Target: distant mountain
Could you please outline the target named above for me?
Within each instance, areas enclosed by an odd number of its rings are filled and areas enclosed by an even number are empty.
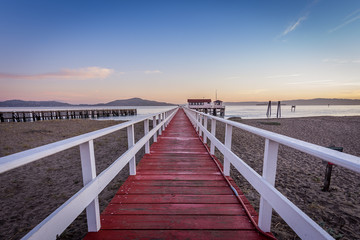
[[[142,99],[140,98],[130,98],[132,99],[117,100],[107,103],[93,104],[95,105],[85,104],[75,105],[67,103],[60,102],[54,101],[33,101],[13,100],[9,100],[2,102],[0,102],[0,107],[59,107],[74,106],[72,107],[81,106],[174,106],[174,104],[172,104],[164,102],[160,102]]]
[[[282,104],[291,105],[329,105],[327,104],[334,105],[360,105],[360,99],[335,99],[321,98],[318,98],[314,99],[307,99],[291,100],[287,100],[281,101]],[[269,103],[267,102],[226,102],[224,103],[226,106],[237,105],[266,105]],[[277,101],[272,101],[272,104],[277,104]]]
[[[132,99],[117,100],[107,103],[100,104],[96,104],[96,106],[174,106],[175,104],[168,103],[164,102],[160,102],[142,99],[140,98],[130,98]]]
[[[225,102],[223,103],[227,106],[237,105],[235,106],[242,105],[265,105],[269,102],[258,102],[253,101],[249,102]]]
[[[70,104],[61,102],[53,101],[32,101],[14,100],[7,100],[9,101],[0,102],[0,107],[54,107],[73,106]]]

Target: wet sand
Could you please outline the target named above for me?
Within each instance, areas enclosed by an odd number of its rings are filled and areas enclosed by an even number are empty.
[[[0,239],[19,239],[34,227],[81,188],[82,182],[79,148],[76,147],[68,150],[23,166],[0,175]],[[334,166],[329,192],[322,192],[325,164],[320,160],[297,151],[280,146],[276,182],[277,189],[334,236],[343,239],[360,239],[360,175],[338,166]],[[344,148],[344,152],[360,156],[360,117],[313,117],[309,118],[258,120],[240,120],[240,122],[303,140],[323,146],[339,146]],[[12,123],[0,124],[0,157],[98,129],[120,123],[113,121],[71,120],[55,120],[32,123]],[[234,130],[233,137],[233,151],[258,172],[262,172],[264,140],[251,134],[238,130]],[[97,173],[101,172],[127,149],[127,139],[125,129],[95,141],[95,155],[97,166]],[[100,207],[102,211],[128,176],[128,170],[126,167],[100,195]],[[83,212],[77,219],[62,235],[59,239],[81,239],[87,232],[85,215]],[[273,218],[272,232],[280,239],[296,239],[296,236],[276,214]],[[258,207],[259,196],[236,171],[232,171],[232,176],[256,208]],[[143,135],[143,125],[139,123],[136,127],[136,139],[140,139]],[[221,123],[217,125],[217,134],[220,139],[224,138],[224,127]],[[143,150],[137,155],[137,161],[142,156]]]

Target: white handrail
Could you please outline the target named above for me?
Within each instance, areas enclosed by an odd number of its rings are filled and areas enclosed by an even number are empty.
[[[360,158],[355,156],[339,152],[323,147],[271,132],[206,114],[192,110],[193,109],[184,108],[187,115],[200,135],[203,134],[203,139],[208,138],[211,142],[211,152],[213,155],[215,147],[224,155],[224,159],[233,165],[261,195],[259,219],[259,227],[266,232],[270,232],[271,218],[271,212],[273,208],[302,239],[334,239],[302,211],[277,190],[274,186],[276,171],[276,163],[279,143],[301,151],[347,168],[356,172],[360,172]],[[261,176],[231,151],[231,129],[229,126],[236,127],[265,138],[265,148],[263,170],[263,176]],[[225,141],[225,145],[215,137],[215,132],[216,120],[226,124]],[[209,132],[202,122],[203,117],[211,119],[211,132]],[[228,176],[229,166],[224,165],[224,174]]]
[[[78,145],[80,145],[81,158],[83,170],[84,187],[63,204],[27,234],[22,239],[56,239],[57,235],[61,234],[76,218],[86,207],[87,213],[88,227],[89,231],[98,231],[100,227],[99,208],[97,199],[99,194],[122,169],[130,160],[134,159],[135,154],[143,147],[147,145],[152,137],[165,128],[177,112],[178,108],[175,108],[168,111],[145,116],[132,121],[127,122],[103,129],[40,147],[0,158],[0,173],[4,172],[23,165]],[[129,149],[115,161],[106,169],[96,177],[95,168],[95,160],[94,155],[93,140],[100,137],[114,132],[124,128],[128,128],[128,132]],[[144,121],[145,135],[137,142],[133,145],[131,145],[133,137],[131,130],[135,124]],[[160,122],[149,131],[148,126],[148,118],[155,120],[158,118]],[[133,173],[136,173],[135,168]]]

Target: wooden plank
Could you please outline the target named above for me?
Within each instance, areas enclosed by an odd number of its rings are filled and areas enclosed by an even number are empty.
[[[203,195],[207,195],[211,194],[220,195],[226,195],[233,194],[232,190],[228,187],[182,187],[160,186],[138,186],[134,187],[130,186],[125,186],[120,188],[117,194],[187,194],[194,195],[192,194]]]
[[[202,180],[195,180],[191,181],[187,180],[180,180],[176,181],[170,180],[147,180],[139,181],[141,180],[137,181],[127,181],[122,185],[125,186],[154,186],[158,186],[189,187],[228,187],[228,185],[225,181],[217,180],[219,181],[209,180],[210,181]]]
[[[184,170],[189,171],[194,170],[194,167],[197,171],[208,170],[218,171],[218,169],[217,167],[213,165],[195,166],[191,167],[190,165],[177,166],[177,165],[170,166],[154,165],[142,165],[138,167],[138,171],[145,170]]]
[[[173,214],[190,215],[245,215],[244,209],[238,204],[216,204],[218,205],[210,204],[114,204],[110,203],[107,207],[102,214],[122,215],[135,214],[137,215],[150,214],[175,215]]]
[[[225,229],[232,230],[237,229],[250,230],[255,228],[248,220],[247,216],[225,216],[203,215],[194,216],[188,215],[102,215],[101,221],[102,229],[185,229],[189,230],[194,229]]]
[[[169,203],[179,203],[185,204],[189,203],[198,204],[222,204],[228,203],[237,204],[238,202],[237,198],[233,195],[190,195],[168,194],[141,195],[130,194],[126,195],[117,195],[112,199],[111,203],[142,203],[152,204]]]
[[[143,175],[137,174],[139,175],[131,176],[132,181],[133,180],[223,180],[223,176],[220,174],[214,175],[216,174],[200,174],[196,175],[186,174],[185,175],[179,174],[156,175],[156,174],[147,175]]]
[[[253,239],[263,240],[267,239],[255,231],[246,231],[238,230],[234,231],[220,230],[117,230],[105,231],[101,230],[99,234],[95,233],[88,233],[84,239],[85,240],[113,240],[124,239],[128,240],[133,239],[159,239],[164,240],[169,239],[173,240],[184,239],[209,240],[227,239],[231,240],[235,239],[240,240],[255,240]]]
[[[189,174],[196,174],[194,175],[201,174],[211,174],[220,175],[222,174],[218,171],[214,170],[196,170],[198,169],[180,170],[173,169],[165,170],[167,169],[161,170],[145,170],[147,169],[141,170],[141,168],[138,172],[138,174],[154,174],[158,175],[167,174],[182,174],[180,175]]]

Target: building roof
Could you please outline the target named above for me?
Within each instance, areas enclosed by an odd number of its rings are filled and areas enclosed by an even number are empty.
[[[187,102],[190,103],[204,103],[211,102],[211,99],[188,99]]]

